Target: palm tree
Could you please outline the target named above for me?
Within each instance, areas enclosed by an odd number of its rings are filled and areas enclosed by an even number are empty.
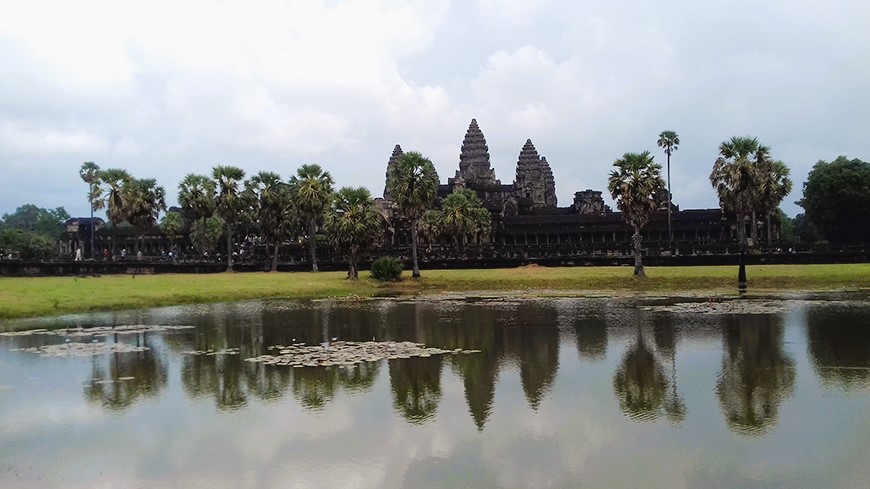
[[[244,171],[238,167],[217,165],[213,168],[212,177],[216,181],[217,193],[217,202],[216,209],[217,213],[224,221],[226,225],[227,263],[227,272],[232,271],[233,260],[232,256],[233,246],[233,234],[241,211],[244,206],[240,185],[244,177]]]
[[[111,168],[104,171],[100,174],[100,179],[103,186],[103,200],[102,207],[105,207],[107,216],[112,225],[112,255],[114,256],[116,249],[116,229],[126,218],[127,209],[125,205],[123,188],[127,183],[132,180],[132,176],[124,169]]]
[[[473,190],[456,188],[453,193],[445,198],[440,211],[440,222],[442,233],[453,237],[458,248],[463,252],[469,236],[476,238],[482,233],[488,232],[491,226],[491,215],[483,206],[478,196]]]
[[[302,218],[306,222],[309,242],[309,249],[313,271],[318,271],[316,256],[316,237],[318,228],[329,205],[333,190],[334,181],[330,173],[324,170],[317,164],[305,164],[298,169],[296,175],[290,177],[290,186],[292,199]]]
[[[437,196],[439,182],[437,173],[431,161],[418,152],[411,152],[405,154],[392,166],[388,167],[387,182],[387,188],[394,199],[400,213],[410,221],[411,228],[413,269],[412,277],[419,278],[420,274],[417,252],[417,231],[418,221],[433,205]]]
[[[776,210],[782,201],[792,190],[792,182],[789,177],[790,171],[788,167],[781,161],[764,160],[759,166],[759,188],[757,192],[757,207],[759,212],[765,216],[766,220],[767,241],[768,246],[772,246],[771,223],[771,216]]]
[[[337,248],[345,251],[348,259],[348,279],[358,279],[358,263],[360,253],[374,243],[383,230],[383,217],[375,210],[374,203],[368,190],[362,187],[357,188],[343,187],[336,193],[332,206],[332,211],[326,217],[325,227],[330,238]]]
[[[661,176],[661,166],[653,161],[653,156],[646,150],[642,153],[625,153],[622,158],[615,160],[614,165],[617,169],[611,171],[608,181],[608,189],[612,197],[616,200],[617,206],[622,213],[625,220],[634,230],[633,238],[635,263],[634,276],[644,276],[644,269],[641,254],[641,230],[648,222],[657,205],[656,195],[661,193],[665,189],[665,184]]]
[[[673,151],[677,150],[680,143],[679,136],[673,131],[667,130],[660,133],[657,143],[658,146],[663,148],[665,153],[667,156],[667,177],[668,203],[668,228],[669,242],[672,246],[673,238],[671,219],[671,203],[670,166],[670,159]]]
[[[127,219],[136,231],[137,239],[136,250],[140,251],[140,242],[144,244],[144,233],[156,224],[160,211],[166,210],[165,197],[165,191],[162,186],[158,186],[155,179],[133,179],[128,182],[123,189],[125,194],[124,198],[127,203]]]
[[[748,246],[745,228],[745,219],[747,215],[752,214],[756,206],[761,182],[759,170],[762,166],[768,164],[769,156],[769,148],[760,144],[757,138],[751,137],[732,137],[731,139],[720,144],[720,155],[714,164],[710,179],[711,183],[716,190],[720,200],[720,206],[725,210],[737,214],[737,224],[738,238],[742,247]],[[755,223],[750,227],[753,239],[756,235]]]
[[[758,191],[760,187],[759,168],[758,162],[766,162],[770,149],[760,144],[755,137],[732,137],[731,139],[720,144],[720,155],[715,162],[710,177],[711,184],[716,190],[723,211],[732,212],[736,215],[738,239],[740,248],[740,257],[738,273],[738,289],[741,295],[746,292],[745,255],[748,245],[745,227],[745,216],[752,213],[758,198]],[[752,229],[755,236],[755,223],[753,217]]]
[[[171,211],[166,213],[160,222],[160,228],[164,235],[166,235],[170,240],[170,252],[175,246],[175,240],[184,232],[184,224],[182,216],[179,212]]]
[[[178,186],[178,199],[179,203],[189,216],[192,217],[193,222],[190,229],[190,237],[192,242],[194,241],[193,224],[197,224],[200,231],[211,228],[203,221],[213,216],[216,205],[216,186],[215,182],[205,175],[187,174]],[[198,249],[202,248],[194,243],[194,246]]]
[[[94,260],[94,236],[95,228],[93,215],[94,211],[102,209],[103,202],[100,198],[101,192],[100,188],[101,178],[100,167],[93,162],[84,162],[79,173],[82,180],[89,185],[88,194],[88,199],[90,206],[90,239],[91,259]]]
[[[289,236],[291,229],[295,228],[297,220],[287,185],[282,182],[279,174],[263,170],[246,182],[246,192],[251,193],[251,199],[255,203],[256,215],[261,234],[265,239],[267,244],[273,244],[274,250],[269,271],[276,271],[279,247],[281,242]]]

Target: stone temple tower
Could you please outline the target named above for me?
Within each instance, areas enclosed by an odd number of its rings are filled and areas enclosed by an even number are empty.
[[[532,208],[556,207],[557,201],[554,177],[551,169],[545,158],[539,156],[531,140],[527,140],[520,153],[518,160],[514,185],[514,194],[517,200],[524,203]]]
[[[400,145],[397,144],[394,148],[393,152],[388,162],[387,169],[387,180],[389,173],[390,169],[404,154],[404,153]],[[390,193],[386,185],[385,186],[383,196],[385,200],[392,201],[393,197]]]
[[[456,173],[454,178],[449,180],[448,184],[452,187],[455,180],[461,178],[469,188],[481,188],[496,185],[500,185],[500,181],[496,179],[494,170],[490,165],[490,157],[487,144],[483,134],[479,128],[476,119],[472,119],[462,144],[461,148],[459,169]]]

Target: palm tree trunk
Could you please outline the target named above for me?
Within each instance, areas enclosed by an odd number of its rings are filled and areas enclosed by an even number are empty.
[[[674,244],[674,232],[671,228],[671,151],[672,150],[668,149],[668,247],[673,248]]]
[[[757,219],[756,212],[754,209],[751,214],[752,221],[750,231],[751,229],[751,236],[753,241],[753,245],[757,245]]]
[[[411,221],[412,248],[412,259],[413,263],[412,278],[420,278],[420,271],[418,263],[417,244],[417,219]]]
[[[768,213],[766,217],[767,225],[767,243],[770,248],[772,245],[772,231],[771,224],[772,220],[771,217],[771,213]]]
[[[634,245],[634,259],[635,263],[634,276],[645,276],[644,268],[642,262],[642,257],[641,236],[639,227],[634,227],[635,232],[632,238]]]
[[[312,266],[312,271],[317,272],[318,268],[316,257],[316,222],[315,218],[309,218],[309,248]]]
[[[279,244],[277,241],[274,245],[274,250],[270,271],[274,272],[277,271],[277,267],[279,248]]]
[[[738,241],[740,250],[744,250],[747,246],[746,232],[745,227],[745,214],[741,212],[738,212],[737,227],[738,237]]]
[[[231,226],[228,222],[226,229],[227,235],[227,272],[232,271],[232,267],[233,263],[232,258],[232,230]]]
[[[94,259],[94,235],[95,231],[93,213],[93,204],[91,201],[90,219],[90,223],[91,237],[90,235],[91,261],[95,260]]]

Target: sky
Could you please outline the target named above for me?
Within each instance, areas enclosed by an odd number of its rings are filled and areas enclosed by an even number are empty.
[[[661,130],[676,130],[682,142],[670,161],[673,201],[683,209],[719,206],[708,178],[721,142],[733,136],[755,136],[790,167],[795,189],[781,207],[791,216],[803,210],[795,204],[810,168],[819,160],[830,161],[840,155],[870,161],[870,98],[864,95],[870,82],[870,3],[859,0],[616,0],[609,2],[582,0],[413,0],[270,0],[31,1],[3,3],[0,28],[0,215],[28,202],[47,208],[62,206],[72,215],[87,215],[86,186],[77,173],[83,161],[94,161],[104,169],[120,167],[141,178],[155,178],[166,190],[170,206],[177,203],[177,183],[188,173],[209,174],[215,165],[236,165],[250,176],[266,169],[288,178],[301,164],[318,163],[333,174],[337,186],[366,186],[376,197],[383,193],[386,166],[395,144],[431,158],[443,183],[458,170],[460,146],[471,119],[476,118],[486,138],[496,176],[506,185],[514,180],[518,155],[529,138],[554,171],[559,206],[571,205],[574,192],[590,188],[606,192],[606,179],[614,161],[627,152],[650,151],[664,168],[667,159],[655,142]]]

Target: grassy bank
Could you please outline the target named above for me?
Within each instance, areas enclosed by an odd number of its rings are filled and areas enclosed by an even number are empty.
[[[286,298],[295,299],[336,297],[354,295],[365,297],[387,294],[431,294],[468,291],[558,290],[591,293],[610,291],[668,292],[701,291],[722,294],[736,293],[736,267],[648,267],[645,279],[634,279],[630,267],[591,267],[549,268],[533,266],[511,269],[475,270],[424,270],[422,280],[410,280],[407,270],[403,283],[383,284],[370,280],[366,271],[358,281],[346,281],[344,272],[296,273],[230,273],[199,275],[106,276],[85,278],[65,277],[19,278],[0,278],[0,319],[199,303],[232,301],[265,298]],[[825,290],[870,288],[870,264],[843,265],[767,265],[747,267],[750,292],[781,290]]]

